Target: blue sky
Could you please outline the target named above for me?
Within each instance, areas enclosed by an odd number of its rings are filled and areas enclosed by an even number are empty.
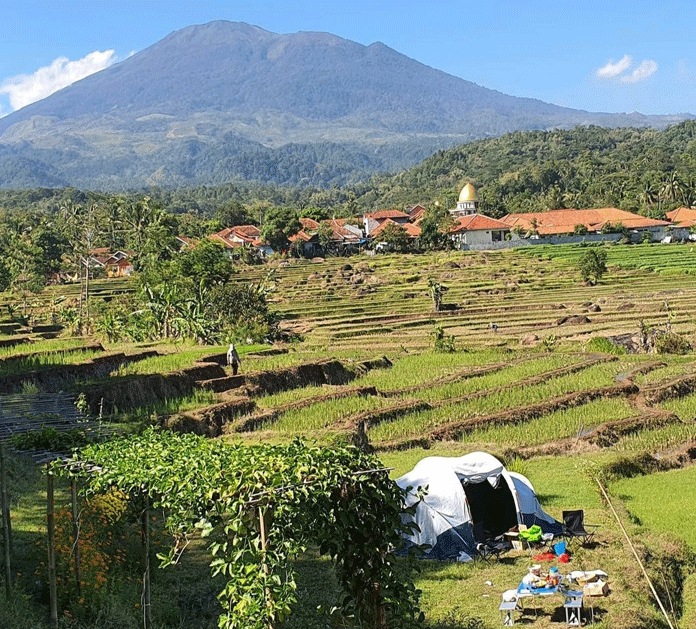
[[[143,49],[177,29],[218,19],[247,22],[274,32],[325,31],[366,45],[379,41],[420,62],[503,93],[534,98],[560,105],[593,111],[622,112],[638,111],[647,114],[696,113],[696,4],[685,0],[636,0],[632,2],[495,0],[478,2],[443,0],[389,2],[353,0],[237,2],[197,1],[76,0],[60,2],[0,2],[0,115],[6,114],[86,74]]]

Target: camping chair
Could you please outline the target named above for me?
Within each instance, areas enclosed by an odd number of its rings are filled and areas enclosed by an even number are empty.
[[[582,547],[589,543],[593,543],[596,530],[600,525],[592,525],[584,523],[584,510],[572,510],[563,512],[564,536],[571,541],[575,538],[581,539]],[[591,528],[588,532],[587,528]]]
[[[499,560],[501,553],[509,549],[511,545],[502,535],[498,537],[490,539],[487,535],[482,522],[475,522],[473,525],[473,533],[476,544],[475,548],[480,559],[484,561],[489,562],[492,556]]]

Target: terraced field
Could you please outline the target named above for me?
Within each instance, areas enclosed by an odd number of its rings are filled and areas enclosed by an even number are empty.
[[[397,477],[427,454],[459,455],[481,448],[517,466],[532,479],[545,509],[560,519],[563,508],[585,508],[588,521],[602,524],[599,547],[578,550],[572,567],[605,569],[610,575],[613,595],[599,604],[598,627],[624,629],[665,626],[607,505],[598,497],[595,476],[604,479],[626,528],[640,548],[651,574],[663,576],[662,593],[669,589],[682,628],[696,616],[696,580],[686,578],[695,568],[693,536],[682,533],[679,518],[657,517],[674,502],[676,514],[685,506],[673,488],[650,501],[664,470],[675,470],[664,487],[692,483],[689,465],[696,454],[696,359],[692,353],[683,356],[628,352],[601,339],[638,345],[642,329],[670,329],[695,342],[696,282],[691,274],[696,258],[688,245],[609,246],[609,271],[597,287],[583,284],[575,267],[584,247],[539,247],[500,252],[389,256],[278,263],[273,307],[284,315],[283,328],[297,337],[269,356],[255,347],[242,348],[242,373],[231,377],[224,367],[224,348],[87,348],[94,341],[38,340],[27,330],[14,330],[7,338],[27,336],[27,343],[0,350],[0,367],[22,387],[21,375],[102,362],[105,366],[72,382],[75,393],[84,392],[93,414],[100,410],[119,421],[155,422],[176,430],[189,430],[234,442],[286,441],[297,436],[324,444],[350,441],[376,451]],[[530,560],[529,554],[511,555],[499,565],[428,565],[419,581],[430,627],[441,629],[497,626],[499,590],[511,588]],[[327,626],[304,611],[317,607],[309,588],[302,613],[286,627]],[[453,338],[456,352],[439,352],[433,348],[436,325]],[[429,279],[445,285],[444,308],[435,313],[429,291]],[[245,268],[234,281],[260,281],[268,268]],[[533,626],[558,626],[552,612],[541,612]],[[308,557],[310,581],[321,571],[321,564]]]

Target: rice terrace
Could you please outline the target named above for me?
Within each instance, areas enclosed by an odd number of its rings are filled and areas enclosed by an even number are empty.
[[[152,627],[216,628],[222,609],[216,596],[231,583],[248,597],[248,618],[265,605],[277,610],[275,624],[246,626],[309,627],[391,626],[389,617],[338,616],[330,612],[349,580],[348,537],[338,546],[319,529],[308,527],[319,537],[293,539],[297,522],[284,501],[266,512],[259,507],[269,491],[287,494],[287,486],[270,490],[253,480],[266,464],[294,451],[301,464],[328,471],[318,493],[353,506],[349,478],[359,478],[385,496],[391,489],[378,478],[399,478],[426,456],[457,456],[486,451],[529,479],[544,510],[559,521],[564,510],[583,509],[586,522],[599,525],[593,544],[571,543],[570,571],[605,571],[610,594],[593,599],[594,624],[599,628],[696,627],[696,466],[696,365],[692,348],[696,342],[696,254],[689,244],[604,244],[608,270],[595,285],[583,281],[576,265],[588,247],[580,245],[534,246],[518,249],[275,260],[263,266],[241,265],[231,280],[239,285],[269,283],[268,303],[284,336],[272,344],[237,344],[242,370],[235,377],[226,367],[226,345],[110,341],[106,332],[72,337],[68,324],[52,325],[53,303],[75,297],[75,285],[54,286],[35,296],[33,321],[21,320],[8,293],[0,295],[0,438],[4,443],[11,526],[11,598],[2,590],[0,626],[31,629],[49,626],[49,572],[57,578],[59,627],[143,627],[144,604]],[[419,561],[414,576],[424,626],[436,629],[492,628],[501,625],[501,593],[517,586],[537,551],[512,549],[489,561]],[[219,558],[259,523],[263,549],[237,549],[263,557],[259,572],[275,576],[248,592],[241,580],[225,582],[235,568],[223,558],[211,578],[206,523],[182,533],[199,503],[174,504],[173,495],[187,488],[165,479],[167,470],[204,479],[206,463],[222,466],[228,455],[243,460],[254,498],[240,507],[231,497],[218,517],[229,526],[238,526],[228,513],[239,507],[246,528],[210,533]],[[157,483],[168,507],[150,508],[147,496],[126,507],[141,482],[134,462],[108,478],[111,485],[81,504],[82,580],[74,580],[70,478],[84,487],[89,460],[55,478],[55,567],[46,560],[46,463],[54,454],[85,446],[98,462],[102,439],[129,435],[138,440],[131,455],[158,460]],[[561,598],[523,599],[520,624],[539,627],[567,626]],[[283,569],[266,549],[269,519],[289,521],[282,534],[289,562]],[[92,303],[134,290],[127,279],[102,279],[92,285]],[[293,484],[294,500],[319,500],[310,493],[316,479]],[[364,511],[367,528],[379,529],[378,503],[371,501]],[[182,435],[182,446],[148,441],[150,434]],[[297,587],[288,595],[279,581],[294,570]],[[340,462],[343,494],[327,484]],[[144,596],[143,551],[153,557]],[[189,469],[164,449],[179,447]],[[223,490],[210,487],[209,502],[222,501]],[[434,308],[433,285],[443,289],[440,307]],[[407,559],[397,558],[394,571],[407,570]],[[172,564],[160,570],[155,555]]]

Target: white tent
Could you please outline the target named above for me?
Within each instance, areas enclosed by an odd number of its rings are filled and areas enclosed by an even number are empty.
[[[428,457],[420,461],[413,470],[395,481],[406,491],[406,506],[415,508],[413,519],[420,529],[407,538],[410,543],[431,546],[425,556],[441,559],[471,556],[475,554],[476,542],[473,530],[484,531],[487,537],[495,537],[518,525],[539,525],[545,533],[561,534],[562,525],[542,510],[531,483],[524,476],[506,470],[503,464],[491,455],[483,452],[475,452],[459,457]],[[419,487],[428,491],[421,499],[418,495]]]

